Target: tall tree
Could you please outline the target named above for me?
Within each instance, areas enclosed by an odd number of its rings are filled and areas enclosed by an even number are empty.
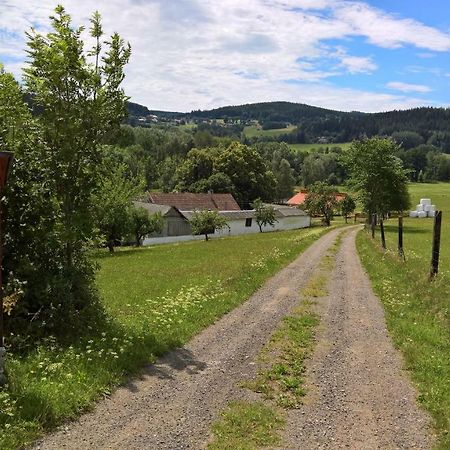
[[[99,147],[104,136],[118,128],[126,113],[125,104],[126,97],[121,87],[124,76],[124,67],[130,58],[130,46],[125,44],[118,34],[114,34],[108,41],[104,42],[100,16],[97,12],[92,16],[90,33],[94,41],[94,47],[85,53],[81,35],[83,28],[73,28],[70,17],[62,6],[58,6],[51,18],[52,32],[42,35],[34,31],[27,33],[29,62],[24,78],[26,91],[31,95],[39,113],[38,119],[49,154],[49,168],[53,177],[65,250],[65,266],[68,278],[77,273],[76,263],[83,259],[83,247],[94,231],[94,221],[92,213],[92,194],[99,188],[102,153]],[[72,276],[72,283],[76,283],[76,276]]]
[[[281,201],[288,199],[293,195],[295,183],[295,179],[292,168],[287,160],[282,158],[276,168],[273,169],[275,177],[277,181],[276,192],[276,198]]]
[[[358,197],[364,209],[369,215],[374,213],[383,215],[391,211],[402,211],[408,208],[410,203],[407,186],[408,178],[408,171],[403,168],[402,162],[396,155],[400,150],[399,146],[392,139],[375,138],[354,141],[348,150],[342,154],[342,160],[350,175],[348,182]]]

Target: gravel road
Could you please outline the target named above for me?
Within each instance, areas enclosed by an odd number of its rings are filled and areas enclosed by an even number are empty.
[[[198,335],[185,347],[170,353],[147,368],[140,379],[135,379],[116,391],[110,398],[100,402],[92,413],[85,414],[76,422],[38,442],[35,448],[46,449],[130,449],[202,449],[209,436],[210,425],[231,400],[254,395],[239,387],[239,382],[256,373],[255,361],[262,347],[268,340],[280,321],[298,301],[300,288],[306,283],[328,248],[341,230],[333,230],[318,240],[293,262],[271,279],[247,301]]]
[[[258,399],[258,395],[239,387],[239,382],[256,375],[258,354],[282,319],[299,300],[299,290],[305,285],[329,247],[343,229],[331,231],[313,244],[295,261],[270,280],[247,301],[198,335],[184,348],[171,352],[146,369],[141,378],[133,380],[119,389],[109,398],[99,403],[95,410],[36,444],[38,449],[137,449],[203,449],[208,441],[210,425],[232,399]],[[303,408],[288,413],[283,449],[425,449],[431,447],[432,439],[428,430],[429,419],[416,405],[416,394],[402,370],[401,357],[394,349],[386,330],[383,311],[361,266],[355,247],[356,228],[352,228],[344,237],[329,284],[330,295],[319,302],[318,309],[322,319],[316,350],[309,364],[307,401]]]
[[[430,432],[429,417],[417,407],[416,394],[402,369],[402,359],[394,348],[386,329],[383,309],[378,299],[374,294],[358,257],[355,244],[356,229],[344,237],[328,287],[330,295],[319,302],[319,311],[322,317],[322,333],[318,337],[318,344],[307,373],[308,385],[307,403],[302,409],[290,412],[287,423],[284,449],[428,449],[432,447],[433,438]]]

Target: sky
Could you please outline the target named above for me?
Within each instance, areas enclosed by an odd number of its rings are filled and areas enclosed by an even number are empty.
[[[131,100],[157,110],[184,111],[267,101],[290,101],[345,111],[361,111],[370,112],[426,106],[450,106],[450,16],[446,0],[381,0],[359,1],[337,0],[96,0],[61,0],[76,26],[89,26],[89,18],[96,9],[102,14],[104,32],[110,35],[117,31],[132,46],[132,56],[126,71],[124,90]],[[41,33],[49,32],[49,18],[57,2],[48,0],[0,0],[0,62],[20,80],[22,68],[26,62],[26,32],[32,28]],[[87,48],[90,39],[86,34]]]

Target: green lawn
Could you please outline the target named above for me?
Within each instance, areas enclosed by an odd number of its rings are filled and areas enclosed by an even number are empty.
[[[97,279],[99,292],[108,315],[106,319],[94,327],[86,329],[84,337],[64,346],[51,337],[45,342],[36,342],[36,349],[25,355],[9,354],[8,365],[10,384],[7,390],[0,391],[0,446],[2,450],[21,447],[68,418],[73,418],[129,375],[138,372],[141,366],[171,348],[182,345],[202,329],[214,322],[217,318],[246,300],[265,280],[291,261],[327,230],[320,227],[295,231],[266,233],[212,240],[208,242],[199,241],[137,249],[128,248],[120,249],[112,257],[105,250],[95,254],[100,267]]]
[[[321,144],[313,144],[315,143],[307,144],[289,144],[289,145],[293,150],[298,151],[307,152],[311,152],[312,150],[316,150],[329,148],[330,149],[334,147],[340,147],[344,150],[348,148],[351,144],[351,142],[347,142],[345,143]]]
[[[287,127],[280,129],[263,130],[260,126],[253,125],[251,126],[246,126],[243,131],[246,137],[251,138],[251,137],[270,136],[277,136],[289,133],[296,129],[296,125],[291,125]]]
[[[422,404],[432,415],[439,438],[438,449],[450,449],[450,184],[438,183],[436,184],[411,184],[410,189],[413,205],[417,204],[421,198],[431,198],[433,204],[443,211],[440,272],[436,280],[431,283],[427,280],[431,254],[432,227],[433,219],[405,219],[405,231],[404,242],[406,262],[402,262],[396,255],[397,235],[396,219],[386,221],[387,243],[388,251],[384,254],[379,247],[379,234],[374,242],[362,231],[358,237],[358,248],[364,265],[369,274],[376,292],[384,304],[388,327],[396,345],[403,353],[406,366],[420,393],[419,399]]]

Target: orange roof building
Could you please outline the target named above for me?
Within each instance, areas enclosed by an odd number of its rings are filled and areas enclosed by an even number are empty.
[[[297,193],[291,198],[286,203],[290,206],[299,206],[303,204],[305,200],[308,193],[308,191],[304,189],[301,190],[301,191]],[[335,193],[336,197],[336,200],[339,201],[346,197],[347,194],[338,192]]]

